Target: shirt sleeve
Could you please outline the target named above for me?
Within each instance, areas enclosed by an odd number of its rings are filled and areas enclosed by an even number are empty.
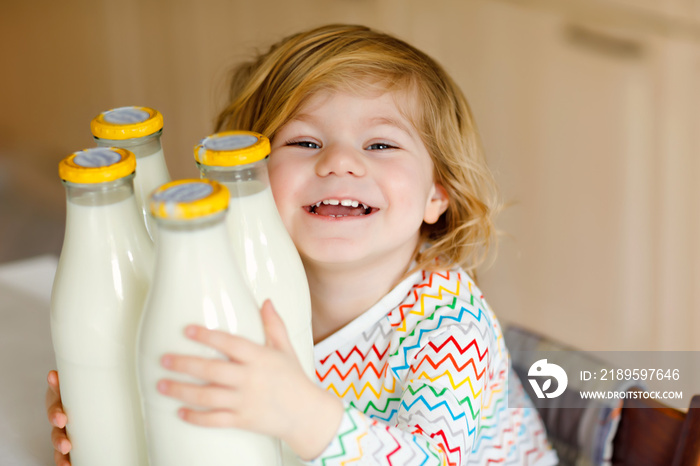
[[[481,407],[489,371],[488,339],[483,336],[490,326],[488,321],[476,326],[472,318],[459,312],[455,315],[452,308],[443,313],[437,313],[416,326],[402,341],[393,357],[392,371],[400,382],[402,389],[397,414],[390,423],[366,415],[351,405],[347,405],[341,425],[334,439],[321,456],[308,464],[317,465],[364,464],[389,465],[461,465],[466,463],[474,445],[480,421]]]

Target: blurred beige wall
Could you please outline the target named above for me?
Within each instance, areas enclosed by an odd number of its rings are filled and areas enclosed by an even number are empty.
[[[576,346],[593,350],[700,350],[700,189],[696,180],[700,178],[700,7],[698,1],[470,0],[317,0],[283,1],[203,0],[39,1],[5,2],[0,20],[0,41],[3,61],[0,88],[0,262],[46,252],[58,253],[61,243],[64,195],[55,170],[60,158],[92,144],[88,122],[100,111],[123,105],[147,105],[165,114],[164,149],[173,177],[197,176],[192,160],[192,145],[212,131],[214,116],[223,103],[227,71],[232,64],[291,32],[330,22],[360,22],[400,36],[438,59],[459,82],[471,102],[487,154],[509,206],[498,222],[505,234],[495,266],[481,274],[485,295],[503,321],[519,323]]]

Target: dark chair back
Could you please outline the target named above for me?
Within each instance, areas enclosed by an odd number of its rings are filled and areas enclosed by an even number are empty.
[[[604,464],[642,466],[700,466],[700,395],[696,395],[692,399],[687,413],[650,399],[625,399],[624,403],[619,400],[587,400],[578,408],[538,408],[547,430],[549,439],[559,458],[561,466],[572,466],[578,464]],[[510,353],[514,371],[525,384],[530,363],[523,355],[535,351],[565,351],[574,362],[573,367],[584,366],[588,358],[585,354],[577,354],[576,349],[539,333],[516,325],[509,325],[504,330],[504,338]],[[611,380],[609,390],[639,390]],[[568,396],[566,391],[561,397]]]
[[[700,395],[696,395],[692,399],[687,413],[673,408],[652,399],[626,399],[623,405],[621,417],[613,443],[612,465],[659,466],[700,466]]]

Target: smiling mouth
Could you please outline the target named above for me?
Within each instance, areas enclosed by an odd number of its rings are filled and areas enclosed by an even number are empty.
[[[343,217],[356,217],[369,215],[379,210],[379,209],[363,203],[357,200],[349,199],[326,199],[304,207],[306,211],[312,214],[322,216],[334,218]]]

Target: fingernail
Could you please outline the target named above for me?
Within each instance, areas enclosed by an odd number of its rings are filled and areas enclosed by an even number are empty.
[[[182,408],[178,410],[177,414],[181,419],[185,419],[186,417],[186,412],[184,408]]]
[[[185,330],[185,334],[189,337],[195,337],[197,333],[197,329],[195,326],[191,325],[188,325]]]
[[[161,360],[161,364],[165,367],[169,368],[172,367],[172,357],[168,355],[164,356],[163,356]]]
[[[65,455],[66,454],[69,452],[69,446],[67,441],[63,440],[60,443],[59,447],[59,451],[63,454]]]
[[[162,381],[162,380],[157,383],[157,390],[164,393],[168,390],[167,389],[168,385],[166,381]]]

